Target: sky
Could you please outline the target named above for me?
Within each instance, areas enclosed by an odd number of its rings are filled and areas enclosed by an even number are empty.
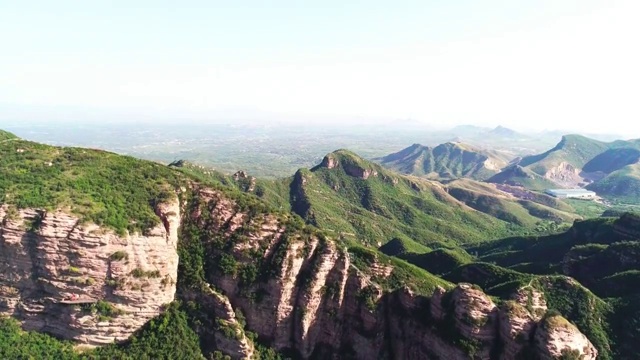
[[[221,121],[238,117],[296,122],[405,120],[441,127],[458,124],[503,125],[519,129],[574,129],[593,132],[616,132],[640,137],[640,49],[638,45],[640,0],[450,0],[364,1],[334,0],[312,1],[202,0],[56,1],[0,0],[0,122],[67,121],[90,122],[110,120]]]

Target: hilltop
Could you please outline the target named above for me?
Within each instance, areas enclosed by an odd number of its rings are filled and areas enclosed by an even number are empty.
[[[2,130],[0,130],[0,141],[2,141],[18,139],[19,138],[15,135],[9,132]]]
[[[488,132],[490,133],[490,134],[506,138],[525,138],[526,136],[517,132],[517,131],[514,130],[500,125]]]
[[[77,216],[84,221],[106,226],[120,233],[138,231],[142,231],[157,224],[159,220],[153,210],[149,205],[168,201],[176,197],[175,190],[178,186],[178,175],[164,165],[93,149],[65,147],[54,147],[19,139],[7,133],[1,135],[14,141],[0,142],[0,167],[3,175],[0,179],[0,197],[5,205],[15,208],[40,208],[49,210],[64,209]]]
[[[432,148],[418,144],[414,144],[400,151],[378,159],[381,165],[393,170],[406,174],[436,179],[448,179],[466,177],[480,180],[484,180],[495,174],[508,164],[511,159],[509,155],[495,151],[483,150],[468,144],[448,142]]]

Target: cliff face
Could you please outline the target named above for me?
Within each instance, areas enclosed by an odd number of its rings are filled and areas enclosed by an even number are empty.
[[[94,225],[84,225],[75,217],[61,211],[52,212],[30,209],[17,211],[6,206],[0,207],[0,269],[0,313],[12,316],[21,321],[25,329],[47,332],[65,338],[92,345],[106,344],[126,339],[149,320],[161,313],[163,305],[173,301],[176,289],[178,259],[176,247],[180,215],[179,204],[175,203],[159,205],[155,211],[162,220],[160,224],[143,235],[137,234],[120,236]]]
[[[261,340],[284,352],[300,358],[330,358],[461,359],[488,359],[492,358],[513,359],[526,352],[554,354],[558,351],[577,351],[587,359],[596,359],[593,347],[579,331],[561,333],[551,332],[540,333],[542,317],[547,310],[543,295],[530,289],[522,289],[514,295],[509,307],[497,307],[490,298],[479,289],[468,284],[462,284],[448,290],[438,286],[430,297],[418,295],[406,287],[392,292],[385,291],[384,281],[394,272],[393,266],[374,259],[366,269],[361,267],[351,253],[323,236],[287,228],[287,222],[281,217],[243,211],[236,203],[217,191],[199,190],[187,208],[188,220],[210,235],[202,238],[209,262],[205,286],[218,289],[226,310],[218,319],[232,319],[240,311],[246,319],[246,329],[256,333]],[[250,357],[251,347],[243,344],[244,336],[238,336],[239,342],[229,353],[234,358]],[[219,265],[222,260],[227,264],[224,268]],[[582,343],[584,351],[576,347]]]
[[[1,206],[0,249],[0,311],[21,321],[26,329],[46,332],[87,344],[98,345],[124,340],[162,310],[162,305],[175,299],[178,264],[178,226],[183,227],[181,241],[196,241],[202,250],[204,277],[202,282],[185,287],[179,296],[182,301],[200,306],[205,320],[197,330],[204,344],[238,359],[251,357],[254,351],[252,331],[263,342],[295,357],[307,358],[484,359],[513,359],[530,350],[549,358],[565,353],[584,355],[584,359],[595,359],[597,353],[586,337],[573,326],[557,327],[541,317],[546,311],[543,294],[522,288],[507,305],[498,307],[481,289],[463,283],[449,289],[435,285],[432,294],[418,295],[406,286],[389,292],[387,280],[394,275],[395,268],[375,255],[366,266],[349,251],[322,235],[295,225],[287,215],[268,214],[245,209],[219,191],[195,188],[184,204],[173,203],[158,206],[156,212],[163,222],[143,235],[120,236],[93,225],[82,225],[74,217],[59,211],[51,213],[33,210],[14,211]],[[197,238],[188,238],[195,228],[199,231]]]
[[[535,340],[541,344],[546,344],[538,348],[539,357],[544,360],[552,360],[571,355],[575,358],[584,359],[597,359],[597,351],[589,341],[576,327],[560,316],[550,316],[542,322],[540,330],[536,331]]]

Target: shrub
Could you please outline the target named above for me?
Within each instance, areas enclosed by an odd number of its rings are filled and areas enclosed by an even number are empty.
[[[135,268],[137,269],[132,270],[130,274],[134,277],[137,278],[159,278],[161,275],[159,270],[148,271],[144,271],[144,270],[140,268]]]
[[[116,261],[124,260],[128,260],[128,253],[124,251],[115,251],[110,257],[111,260]]]

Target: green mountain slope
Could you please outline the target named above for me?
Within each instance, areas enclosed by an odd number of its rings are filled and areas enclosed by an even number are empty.
[[[326,156],[321,165],[309,170],[299,170],[291,183],[292,209],[310,222],[326,230],[332,231],[348,238],[357,238],[366,242],[385,240],[397,237],[409,237],[422,244],[471,242],[499,236],[508,232],[506,223],[466,207],[450,196],[440,184],[404,176],[389,171],[376,164],[367,161],[348,151],[340,150]]]
[[[582,287],[557,281],[555,286],[559,286],[565,295],[558,295],[556,309],[566,311],[571,307],[575,313],[593,311],[588,302],[595,302],[600,315],[606,322],[591,319],[591,326],[598,325],[607,336],[602,341],[607,341],[617,358],[631,359],[638,356],[637,350],[629,345],[640,340],[640,307],[630,305],[640,294],[640,289],[636,286],[640,280],[640,216],[629,214],[617,218],[605,218],[586,221],[576,223],[568,232],[548,237],[507,239],[469,249],[473,253],[477,253],[480,259],[517,271],[541,274],[561,273],[574,278],[591,291],[586,290]],[[585,308],[581,310],[575,307],[582,303]],[[637,327],[630,327],[627,321],[631,321]],[[598,298],[608,299],[604,304]],[[628,332],[619,332],[623,327]],[[462,280],[451,277],[448,280]]]
[[[486,180],[492,183],[512,185],[513,186],[519,186],[533,190],[542,190],[559,186],[551,180],[547,179],[528,168],[515,164],[504,169],[504,170],[488,179]]]
[[[374,245],[373,240],[383,243],[394,238],[426,244],[455,244],[479,241],[517,233],[521,234],[534,231],[548,231],[550,224],[568,223],[579,217],[573,213],[573,209],[562,202],[545,195],[531,193],[519,198],[498,189],[493,185],[466,179],[459,179],[446,184],[396,173],[359,157],[353,153],[343,149],[327,155],[321,164],[310,170],[301,169],[292,178],[275,181],[257,180],[255,193],[265,201],[281,209],[289,208],[311,223],[349,239],[356,239]]]
[[[493,175],[509,163],[510,157],[499,152],[484,150],[465,144],[448,142],[437,146],[433,148],[416,144],[397,152],[378,159],[381,165],[401,173],[437,179],[447,179],[465,177],[483,180]]]
[[[606,143],[579,135],[565,135],[555,147],[544,153],[523,158],[518,165],[531,168],[535,172],[541,175],[545,174],[548,169],[555,166],[561,162],[565,162],[576,168],[581,168],[590,160],[608,149],[609,145]]]
[[[612,172],[600,180],[588,186],[587,188],[601,195],[617,199],[636,204],[640,203],[640,163],[635,163],[623,167],[618,170]]]
[[[573,213],[573,208],[544,194],[535,194],[538,196],[529,196],[525,199],[519,199],[499,190],[492,184],[476,182],[468,179],[462,179],[448,183],[447,188],[450,195],[469,206],[479,211],[508,222],[531,228],[536,226],[543,220],[551,221],[556,223],[571,222],[580,217]]]
[[[567,232],[543,237],[521,237],[503,239],[465,248],[469,253],[478,256],[478,263],[470,255],[449,255],[443,261],[444,251],[433,251],[422,254],[404,253],[396,255],[419,266],[440,274],[450,282],[469,282],[479,285],[489,294],[500,297],[519,289],[528,287],[544,293],[549,308],[557,310],[564,314],[584,332],[600,351],[599,359],[634,359],[640,354],[633,344],[640,340],[640,308],[635,301],[640,300],[640,289],[636,286],[640,280],[640,215],[626,214],[618,218],[604,218],[578,222]]]
[[[176,197],[175,190],[178,185],[178,177],[177,173],[162,165],[98,150],[64,147],[54,147],[17,139],[0,142],[0,166],[2,173],[0,180],[0,198],[6,204],[20,208],[28,207],[50,209],[60,208],[68,209],[86,221],[113,228],[119,232],[130,231],[142,231],[155,225],[159,221],[151,205]]]
[[[640,149],[629,147],[624,147],[620,148],[616,148],[610,149],[594,157],[584,165],[583,170],[587,172],[597,172],[610,173],[629,165],[636,164],[640,159]]]
[[[0,358],[42,358],[97,359],[224,358],[217,345],[244,339],[255,351],[255,358],[278,359],[278,353],[260,344],[276,345],[261,327],[272,325],[263,318],[255,320],[256,312],[273,315],[275,309],[295,306],[289,317],[279,318],[283,329],[299,329],[305,324],[323,323],[312,331],[341,327],[344,338],[357,331],[355,338],[390,341],[407,336],[387,326],[370,330],[366,325],[390,317],[420,324],[417,340],[427,335],[459,347],[470,357],[483,346],[501,352],[499,341],[488,345],[468,340],[452,327],[455,311],[451,311],[453,282],[471,282],[483,287],[501,309],[512,305],[513,297],[527,291],[533,314],[533,291],[542,292],[550,310],[539,324],[544,327],[558,321],[557,311],[578,327],[599,350],[599,359],[635,359],[640,355],[636,345],[640,339],[640,291],[637,287],[640,271],[640,217],[634,215],[577,221],[569,231],[548,236],[499,238],[525,229],[469,207],[452,195],[451,190],[462,192],[468,203],[487,205],[485,211],[511,215],[530,226],[541,212],[544,219],[566,216],[566,204],[541,196],[524,201],[511,201],[494,186],[464,179],[446,185],[395,173],[343,150],[328,154],[318,167],[299,171],[291,178],[267,182],[240,174],[228,176],[185,162],[166,166],[97,150],[52,147],[21,140],[0,142],[0,194],[10,208],[64,209],[120,232],[144,230],[158,222],[153,205],[174,197],[179,188],[183,217],[180,228],[177,301],[167,306],[164,313],[145,325],[126,342],[78,353],[70,343],[22,330],[14,321],[0,317]],[[434,294],[441,288],[443,319],[436,322],[429,311]],[[354,349],[339,341],[345,348],[319,349],[318,358]],[[228,299],[229,306],[215,307],[216,299]],[[534,338],[525,340],[527,350],[536,349]],[[284,293],[289,296],[281,302],[272,302]],[[309,311],[312,305],[320,303],[319,311]],[[497,334],[495,322],[486,328]],[[396,351],[385,345],[386,356]],[[344,319],[342,312],[354,310]],[[416,307],[401,308],[406,303]],[[290,357],[300,357],[292,350]]]
[[[508,167],[501,172],[488,179],[489,182],[522,186],[534,190],[541,190],[557,187],[575,188],[588,186],[592,190],[596,191],[599,195],[636,202],[640,201],[638,186],[638,174],[637,165],[640,160],[640,142],[636,140],[624,141],[620,140],[608,143],[591,139],[578,135],[565,135],[555,147],[544,153],[523,158],[518,163]]]
[[[9,132],[2,130],[0,130],[0,141],[3,141],[17,139],[19,138],[15,135]]]

